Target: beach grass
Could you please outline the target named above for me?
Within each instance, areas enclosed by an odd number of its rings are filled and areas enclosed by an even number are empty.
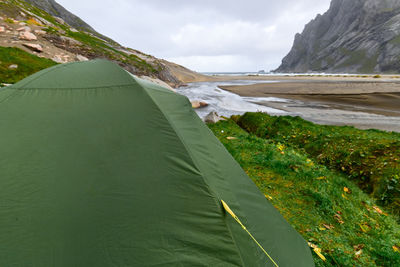
[[[236,116],[229,120],[208,125],[209,127],[255,183],[261,191],[310,245],[317,266],[400,266],[400,227],[396,221],[396,217],[383,208],[368,194],[361,190],[354,180],[349,178],[346,173],[337,170],[310,155],[304,148],[287,141],[298,137],[283,135],[279,129],[274,137],[280,135],[281,139],[262,136],[261,131],[266,125],[261,116],[254,113],[249,113],[242,117]],[[254,115],[253,123],[244,129],[237,123],[249,119],[248,115]],[[305,122],[304,129],[313,125]],[[379,135],[377,131],[366,134]],[[309,129],[311,137],[314,129]],[[343,132],[353,130],[344,128]],[[315,253],[321,249],[321,254]],[[296,122],[299,118],[293,118]],[[260,137],[252,132],[258,133]],[[259,127],[255,125],[264,125]]]

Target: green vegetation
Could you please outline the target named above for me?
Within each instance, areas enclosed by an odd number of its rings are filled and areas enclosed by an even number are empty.
[[[273,117],[260,113],[249,113],[238,119],[238,124],[251,133],[263,138],[270,139],[300,150],[317,162],[344,174],[351,180],[357,183],[366,193],[370,194],[393,214],[400,215],[400,133],[390,133],[374,130],[359,130],[352,127],[326,126],[317,125],[297,117]]]
[[[333,147],[339,136],[349,136],[348,143],[364,136],[376,137],[380,136],[388,142],[400,139],[399,135],[372,131],[359,131],[350,127],[333,127],[317,126],[297,118],[284,117],[280,120],[261,113],[248,113],[242,117],[236,116],[230,120],[208,125],[210,128],[265,195],[299,233],[308,241],[310,246],[317,252],[321,249],[322,258],[316,253],[313,254],[317,266],[400,266],[400,228],[393,216],[384,212],[372,198],[351,181],[345,173],[331,169],[330,162],[325,162],[326,154],[331,155],[333,151],[324,153],[321,157],[315,157],[306,151],[305,146],[314,147],[325,145],[318,138],[328,134]],[[368,142],[368,147],[375,144]],[[257,137],[255,133],[263,138]]]
[[[50,59],[41,58],[26,52],[18,48],[0,47],[0,83],[14,83],[36,72],[49,67],[57,64]],[[9,66],[14,64],[18,65],[18,68],[14,69],[10,69]]]
[[[61,23],[54,18],[53,16],[42,10],[24,1],[18,0],[8,0],[0,3],[0,11],[7,16],[6,22],[11,23],[15,21],[11,18],[18,16],[22,10],[22,8],[29,11],[38,17],[46,20],[52,24],[52,26],[48,26],[44,29],[48,34],[56,36],[65,35],[79,41],[84,45],[81,48],[82,54],[90,58],[104,58],[132,66],[137,74],[153,76],[162,70],[161,66],[158,62],[150,63],[136,55],[123,52],[119,49],[120,45],[116,43],[116,42],[89,29],[85,29],[77,32],[73,30],[66,24]],[[43,26],[41,21],[32,16],[28,16],[25,22],[28,24],[33,24]],[[76,47],[71,52],[76,53]],[[62,49],[69,49],[67,47]]]
[[[371,57],[367,57],[367,54],[365,50],[362,50],[352,51],[345,48],[341,48],[340,50],[341,54],[347,57],[347,59],[343,63],[338,66],[338,68],[341,68],[351,66],[360,65],[360,66],[357,71],[363,73],[373,73],[374,69],[377,64],[377,60],[379,55],[379,53]]]

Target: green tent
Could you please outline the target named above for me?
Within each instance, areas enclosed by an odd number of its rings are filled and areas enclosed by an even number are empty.
[[[191,108],[188,99],[160,86],[138,79],[113,63],[100,60],[87,62],[58,65],[35,74],[12,86],[0,90],[0,266],[205,266],[314,266],[313,260],[307,244],[266,199]]]

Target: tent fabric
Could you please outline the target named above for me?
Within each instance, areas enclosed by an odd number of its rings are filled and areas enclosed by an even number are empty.
[[[59,65],[37,73],[0,91],[0,266],[275,266],[236,221],[224,209],[220,200],[225,201],[252,234],[279,266],[314,266],[310,250],[302,238],[267,200],[192,109],[187,98],[155,84],[134,77],[115,64],[104,60]]]

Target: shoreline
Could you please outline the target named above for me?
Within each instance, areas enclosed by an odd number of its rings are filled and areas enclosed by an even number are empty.
[[[249,85],[219,86],[219,88],[244,97],[254,97],[254,103],[285,111],[292,116],[298,116],[318,124],[333,125],[337,125],[341,126],[346,125],[353,126],[360,129],[379,129],[379,130],[400,132],[400,83],[391,81],[356,82],[343,79],[336,81],[329,79],[325,82],[318,80],[308,80],[300,81],[293,78],[290,82],[285,81],[274,83],[260,83]],[[262,100],[269,97],[279,98],[287,100],[287,102],[282,102],[270,100]]]
[[[388,116],[395,116],[400,117],[400,83],[390,82],[351,82],[347,81],[335,82],[298,82],[294,81],[292,82],[262,83],[250,85],[238,86],[218,86],[222,89],[239,95],[243,97],[275,97],[303,102],[305,105],[309,104],[326,105],[334,109],[339,109],[371,113]]]

